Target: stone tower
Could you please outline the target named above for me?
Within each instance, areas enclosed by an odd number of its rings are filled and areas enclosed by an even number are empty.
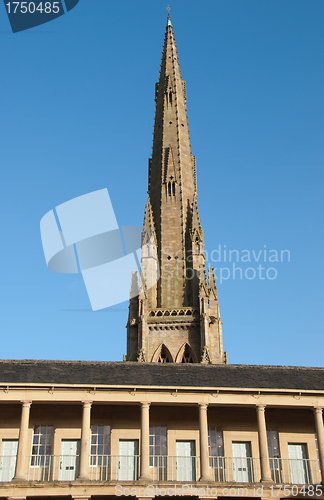
[[[139,285],[137,274],[133,274],[127,333],[127,360],[145,362],[163,362],[226,363],[226,355],[223,351],[222,328],[214,272],[211,267],[206,277],[203,232],[200,221],[197,202],[196,161],[191,151],[186,105],[186,86],[181,77],[178,55],[171,20],[169,14],[167,24],[159,80],[155,88],[156,107],[152,156],[149,161],[148,198],[145,213],[142,240],[142,271]],[[158,272],[160,277],[155,285],[148,287],[149,275],[154,283]]]

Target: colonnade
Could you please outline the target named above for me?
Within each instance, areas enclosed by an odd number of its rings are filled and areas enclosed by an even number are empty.
[[[208,418],[207,416],[208,404],[204,403],[198,403],[199,419],[200,466],[200,481],[204,482],[213,481],[212,471],[209,465],[208,434]],[[28,442],[27,438],[29,423],[30,410],[32,402],[28,401],[22,401],[22,408],[17,456],[16,469],[14,480],[27,480],[26,474],[27,446]],[[78,480],[89,480],[89,463],[91,428],[91,412],[92,402],[82,402],[83,406],[81,430],[81,441],[80,464]],[[265,411],[265,405],[257,405],[256,410],[258,429],[258,436],[260,456],[261,476],[261,482],[272,482],[267,437]],[[149,422],[150,402],[141,402],[141,434],[140,457],[140,479],[145,480],[150,479],[149,453]],[[324,469],[324,439],[323,408],[319,407],[313,408],[315,421],[315,428],[317,433],[320,465],[322,472]]]

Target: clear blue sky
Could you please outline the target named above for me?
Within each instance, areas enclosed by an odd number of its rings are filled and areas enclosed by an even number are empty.
[[[197,156],[198,200],[207,253],[219,248],[258,251],[265,249],[290,250],[291,262],[260,262],[264,268],[276,267],[277,279],[229,279],[218,285],[224,340],[229,363],[302,365],[323,366],[323,228],[324,4],[323,0],[169,0],[183,77],[187,83],[188,109],[193,154]],[[0,6],[0,37],[1,99],[0,134],[2,243],[1,248],[1,358],[120,360],[126,351],[127,302],[96,313],[92,312],[81,275],[54,274],[47,269],[40,240],[39,223],[43,215],[57,205],[80,195],[107,187],[120,225],[142,225],[147,187],[147,163],[151,152],[154,111],[154,87],[158,77],[167,13],[167,2],[159,0],[120,0],[81,0],[75,8],[57,20],[26,32],[11,34],[4,6]],[[247,267],[257,268],[260,263],[235,263],[245,271]],[[219,267],[232,267],[232,263],[214,263],[219,279]]]

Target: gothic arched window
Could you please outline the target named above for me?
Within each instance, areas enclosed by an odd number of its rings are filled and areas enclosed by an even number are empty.
[[[172,363],[173,361],[171,354],[167,347],[163,344],[161,344],[159,348],[156,350],[152,360],[152,362],[165,363]]]
[[[176,363],[198,363],[198,360],[196,355],[194,351],[188,342],[185,342],[179,350],[175,360]],[[189,309],[188,312],[190,313]]]
[[[163,345],[160,351],[160,353],[158,357],[157,362],[162,363],[167,363],[172,362],[170,358],[170,355],[168,351],[165,347],[164,345]]]
[[[182,360],[181,362],[184,363],[194,363],[194,362],[191,350],[188,345],[189,344],[186,344],[185,349],[183,353]]]
[[[169,103],[172,104],[172,93],[170,90],[169,95]]]

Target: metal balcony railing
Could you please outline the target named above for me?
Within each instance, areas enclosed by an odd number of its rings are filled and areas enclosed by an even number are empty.
[[[270,458],[270,464],[271,472],[273,481],[277,484],[308,485],[306,484],[320,484],[322,480],[320,468],[319,460],[301,459],[292,459]]]
[[[91,455],[89,461],[89,479],[93,481],[135,481],[139,478],[140,455]],[[45,482],[52,481],[74,481],[79,475],[79,455],[56,455],[34,456],[27,457],[29,465],[28,472],[28,480]],[[260,459],[249,457],[209,457],[209,465],[213,473],[215,483],[258,483],[261,479]],[[274,483],[280,485],[284,484],[295,485],[321,484],[322,479],[321,474],[319,460],[301,459],[292,459],[270,458],[270,465],[271,472]],[[195,482],[200,478],[200,458],[196,456],[149,456],[152,481]],[[11,481],[14,476],[16,460],[16,456],[1,456],[0,461],[0,482]]]
[[[273,458],[269,460],[272,478],[275,484],[289,484],[296,485],[321,484],[321,474],[318,460],[300,459],[289,459]],[[234,458],[230,457],[210,457],[210,465],[213,469],[215,482],[255,483],[259,482],[261,478],[260,459],[248,457],[245,458],[239,457]]]
[[[259,482],[261,478],[260,467],[260,458],[244,457],[223,457],[210,457],[209,462],[214,474],[214,481],[220,483],[226,482],[243,483],[254,483]]]
[[[3,482],[11,481],[15,475],[16,461],[17,456],[16,455],[2,455],[0,458],[0,481]]]
[[[47,455],[39,456],[33,455],[28,457],[29,461],[28,480],[33,481],[52,481],[56,480],[63,481],[72,481],[76,479],[79,473],[79,455]]]
[[[139,475],[139,462],[140,458],[139,455],[90,455],[90,480],[109,481],[133,481],[138,479]]]
[[[194,456],[150,456],[150,464],[152,471],[152,479],[159,481],[193,482],[199,479],[200,475],[200,457]]]

